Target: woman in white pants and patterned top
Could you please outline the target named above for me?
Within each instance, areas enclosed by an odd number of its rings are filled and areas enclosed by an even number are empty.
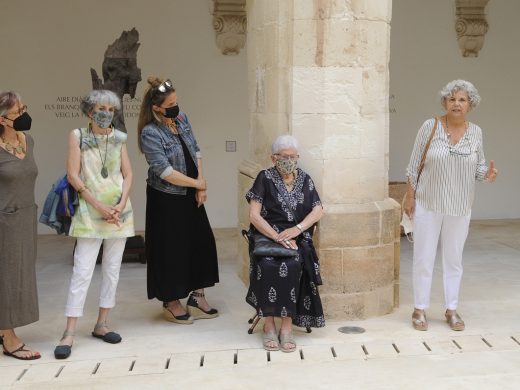
[[[126,145],[127,134],[114,128],[112,122],[115,111],[120,109],[121,105],[119,98],[113,92],[106,90],[94,90],[84,97],[80,105],[82,111],[89,119],[88,127],[72,130],[69,136],[67,175],[70,184],[79,192],[79,203],[73,216],[69,235],[78,239],[74,254],[74,265],[65,312],[67,319],[66,329],[60,342],[54,352],[56,359],[64,359],[70,356],[78,317],[83,316],[83,308],[101,244],[103,244],[102,277],[98,319],[91,335],[109,343],[115,344],[121,341],[120,335],[110,330],[107,325],[108,312],[115,306],[115,299],[121,263],[127,237],[134,236],[133,212],[129,197],[129,193],[133,176]]]
[[[425,121],[418,133],[407,170],[408,190],[404,210],[414,221],[413,276],[414,300],[415,307],[412,317],[413,327],[418,330],[427,330],[428,326],[425,311],[429,306],[432,277],[438,242],[440,237],[446,313],[445,318],[452,330],[464,330],[465,325],[462,319],[457,313],[459,290],[463,271],[462,255],[470,221],[476,181],[494,182],[498,172],[492,160],[488,168],[485,161],[481,128],[467,120],[467,113],[479,104],[480,98],[477,90],[470,82],[463,80],[454,80],[447,84],[440,92],[441,103],[447,113],[437,119],[437,126],[426,155],[422,172],[418,182],[418,175],[422,156],[436,122],[434,118]]]

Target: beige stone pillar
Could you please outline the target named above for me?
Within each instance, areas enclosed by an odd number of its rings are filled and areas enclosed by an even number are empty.
[[[247,0],[248,35],[247,40],[251,123],[250,160],[242,163],[239,172],[239,195],[241,199],[259,170],[269,164],[270,144],[277,135],[291,132],[300,142],[300,166],[312,176],[317,186],[325,208],[325,214],[319,225],[315,241],[321,261],[324,284],[320,290],[327,317],[331,319],[363,318],[388,313],[398,304],[399,250],[399,205],[388,197],[388,149],[389,127],[388,103],[391,0],[353,0],[349,1],[315,0]],[[243,244],[240,275],[247,284],[248,253]],[[240,202],[240,229],[248,226],[246,202]]]

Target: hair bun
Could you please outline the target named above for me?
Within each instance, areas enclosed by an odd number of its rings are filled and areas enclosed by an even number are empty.
[[[147,78],[147,82],[151,85],[151,87],[155,88],[159,86],[163,81],[163,80],[155,76],[150,76]]]

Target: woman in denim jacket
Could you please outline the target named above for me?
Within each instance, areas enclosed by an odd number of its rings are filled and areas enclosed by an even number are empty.
[[[163,315],[169,321],[184,324],[192,324],[194,319],[218,317],[218,311],[210,307],[205,299],[203,288],[211,287],[218,282],[218,265],[215,241],[204,206],[206,199],[206,182],[203,176],[200,149],[196,141],[186,114],[179,111],[176,92],[170,80],[162,80],[155,77],[148,77],[149,87],[144,95],[138,123],[138,141],[140,149],[145,155],[148,164],[146,222],[147,287],[149,299],[157,298],[163,302]],[[188,296],[187,309],[183,307],[179,300]]]

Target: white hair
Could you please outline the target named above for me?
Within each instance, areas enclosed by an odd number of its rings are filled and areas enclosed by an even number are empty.
[[[106,104],[112,106],[117,110],[121,110],[121,103],[119,97],[113,92],[109,90],[92,90],[90,93],[83,97],[80,104],[80,108],[82,112],[86,115],[90,114],[93,110],[96,104]]]
[[[298,148],[298,142],[295,137],[294,137],[290,135],[282,135],[278,137],[277,137],[275,141],[273,142],[272,147],[272,154],[277,154],[280,150],[285,149],[292,148],[296,150],[297,152]]]
[[[463,91],[467,93],[469,101],[471,108],[475,108],[480,103],[481,99],[480,95],[475,87],[471,82],[464,80],[459,79],[451,81],[439,92],[441,103],[444,108],[447,99],[454,94],[459,91]]]

